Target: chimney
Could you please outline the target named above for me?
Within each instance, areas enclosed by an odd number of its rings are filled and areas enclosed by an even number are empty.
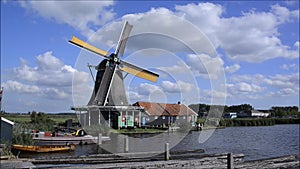
[[[178,102],[179,106],[181,103],[179,100]]]

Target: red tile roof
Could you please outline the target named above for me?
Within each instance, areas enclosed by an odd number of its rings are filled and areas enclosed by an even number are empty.
[[[197,112],[196,114],[193,110],[186,106],[182,104],[168,104],[162,103],[144,102],[137,102],[133,105],[138,106],[140,106],[144,108],[147,114],[148,114],[151,116],[182,116],[186,115],[190,116],[193,115],[193,116],[197,116]]]
[[[157,116],[167,116],[169,115],[167,111],[161,106],[160,105],[159,103],[145,102],[138,102],[133,105],[143,107],[148,115]]]

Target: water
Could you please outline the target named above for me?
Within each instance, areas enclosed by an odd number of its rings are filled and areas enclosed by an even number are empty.
[[[219,129],[215,130],[210,138],[203,143],[199,143],[199,133],[205,134],[213,131],[214,130],[206,130],[199,132],[192,132],[185,136],[177,133],[167,133],[155,135],[153,134],[147,134],[131,135],[129,138],[129,152],[164,151],[164,143],[169,142],[173,150],[185,150],[204,149],[206,154],[223,153],[231,152],[235,154],[241,153],[245,155],[245,160],[254,160],[295,154],[299,154],[299,125],[277,125],[273,126],[245,127],[228,127],[224,129]],[[77,146],[75,152],[48,154],[20,154],[20,157],[26,157],[37,158],[43,156],[73,156],[93,154],[98,153],[97,145],[85,145],[83,146]],[[112,153],[124,152],[124,135],[111,135],[111,141],[103,143],[102,148]]]
[[[175,149],[179,150],[183,150],[188,146],[195,148],[201,148],[205,150],[205,153],[211,154],[212,153],[225,153],[223,152],[241,153],[245,155],[244,160],[254,160],[282,156],[286,155],[299,154],[299,125],[277,125],[273,126],[245,127],[228,127],[224,129],[220,129],[215,131],[213,135],[207,141],[202,144],[198,144],[194,140],[198,139],[198,134],[194,132],[188,137],[185,138]]]

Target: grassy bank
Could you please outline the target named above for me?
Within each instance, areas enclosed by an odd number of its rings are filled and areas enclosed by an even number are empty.
[[[278,124],[300,124],[300,119],[298,118],[291,118],[287,119],[281,118],[238,118],[234,119],[221,119],[220,124],[220,126],[228,127],[237,126],[268,126]]]
[[[31,119],[30,115],[24,115],[8,114],[3,114],[5,115],[0,115],[3,117],[7,119],[16,123],[24,123],[24,122],[26,123],[31,121]],[[63,115],[51,114],[47,114],[51,120],[53,120],[56,124],[65,122],[66,120],[71,119],[72,119],[73,122],[76,122],[77,120],[77,118],[75,114],[74,113],[74,117],[73,115]]]

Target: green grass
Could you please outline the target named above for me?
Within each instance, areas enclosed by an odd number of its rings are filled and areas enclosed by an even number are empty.
[[[4,115],[3,117],[7,119],[16,123],[19,123],[30,122],[31,120],[29,116],[17,115],[9,116],[11,115]]]
[[[51,115],[50,118],[51,119],[57,123],[63,123],[67,120],[72,119],[73,122],[76,122],[77,121],[77,117],[74,115],[75,116],[63,115]]]
[[[11,121],[18,123],[24,123],[24,122],[26,123],[31,121],[30,115],[18,115],[12,114],[14,115],[9,114],[5,114],[4,116],[3,114],[3,117]],[[77,119],[76,115],[72,116],[74,115],[50,115],[48,114],[50,118],[51,119],[56,123],[62,123],[69,119],[72,119],[73,122],[76,122],[77,120]]]

